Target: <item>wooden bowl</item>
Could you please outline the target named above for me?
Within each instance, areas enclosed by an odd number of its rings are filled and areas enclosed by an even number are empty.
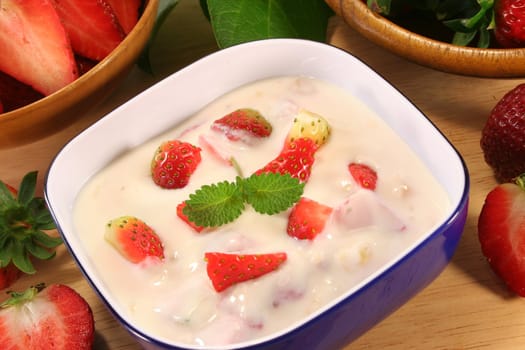
[[[510,77],[525,77],[525,48],[509,49],[500,49],[494,48],[484,49],[459,46],[432,39],[405,29],[369,9],[364,0],[325,0],[328,5],[351,27],[369,40],[402,57],[422,65],[446,72],[471,76],[501,78]]]
[[[19,146],[33,142],[50,135],[62,129],[81,117],[88,110],[102,101],[127,75],[147,43],[150,37],[156,18],[159,0],[148,0],[141,17],[133,29],[122,42],[113,52],[83,75],[73,82],[60,90],[35,102],[23,107],[0,115],[0,149]]]

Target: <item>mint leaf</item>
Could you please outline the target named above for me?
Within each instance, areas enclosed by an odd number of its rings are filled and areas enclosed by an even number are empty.
[[[217,43],[222,48],[250,41],[269,38],[301,38],[324,42],[326,38],[326,31],[328,20],[333,13],[327,4],[322,0],[207,0],[207,7]]]
[[[246,200],[258,213],[272,215],[278,213],[287,209],[300,199],[303,192],[304,184],[301,184],[298,179],[292,177],[288,174],[283,175],[276,173],[266,173],[258,175],[253,175],[243,181],[243,190]]]
[[[187,216],[189,220],[199,226],[210,227],[220,226],[233,221],[239,217],[244,209],[244,201],[239,186],[235,183],[225,181],[217,184],[204,185],[193,194],[190,195],[190,199],[186,201],[186,205],[182,212]]]
[[[224,181],[216,184],[203,186],[190,195],[183,210],[183,214],[192,222],[198,226],[209,227],[217,227],[232,222],[241,215],[246,203],[250,204],[258,213],[272,215],[287,209],[299,200],[303,193],[304,185],[288,174],[282,175],[278,173],[264,173],[262,174],[254,174],[248,178],[237,177],[235,182]]]

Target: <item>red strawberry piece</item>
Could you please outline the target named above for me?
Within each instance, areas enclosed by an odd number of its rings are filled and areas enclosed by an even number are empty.
[[[507,182],[524,172],[525,172],[525,84],[520,84],[505,94],[492,110],[483,129],[480,143],[483,151],[485,160],[493,169],[497,179],[501,182]]]
[[[151,171],[153,180],[159,187],[170,189],[185,187],[188,183],[191,176],[194,172],[201,161],[201,149],[189,143],[176,140],[171,140],[162,143],[157,149],[151,163]]]
[[[105,239],[119,252],[128,260],[133,263],[139,263],[144,261],[148,258],[153,258],[164,259],[164,250],[162,241],[152,228],[143,221],[135,217],[129,216],[122,216],[108,222],[106,226]]]
[[[11,263],[6,266],[0,268],[0,290],[8,288],[22,276],[22,272],[12,263]]]
[[[204,254],[207,262],[207,273],[216,291],[220,292],[235,284],[257,278],[275,270],[287,259],[287,255],[283,252],[262,254],[234,254],[215,252],[208,252]]]
[[[318,146],[312,139],[306,138],[300,138],[293,141],[287,142],[278,156],[262,168],[256,171],[257,174],[269,172],[284,174],[288,173],[292,177],[296,178],[302,182],[307,182],[311,174],[311,169],[315,160],[314,156],[316,151],[318,150]]]
[[[375,190],[377,181],[377,175],[376,171],[369,166],[365,164],[359,163],[350,163],[348,166],[348,170],[356,182],[363,188],[371,190]]]
[[[514,0],[495,0],[494,15],[495,22],[494,35],[497,42],[503,47],[511,48],[514,47],[521,47],[525,46],[525,3]]]
[[[323,231],[327,221],[332,213],[333,209],[330,207],[308,198],[302,197],[294,206],[291,211],[288,219],[287,232],[289,236],[299,239],[305,239],[312,240]]]
[[[20,293],[11,292],[11,297],[0,306],[0,348],[14,350],[37,349],[70,350],[88,350],[93,348],[95,331],[93,314],[89,305],[83,297],[70,287],[60,284],[55,284],[45,287],[41,284]]]
[[[110,5],[114,11],[121,26],[125,33],[128,34],[133,28],[138,21],[141,7],[142,5],[142,0],[106,0]]]
[[[211,129],[224,133],[231,141],[246,140],[250,137],[264,138],[269,136],[272,131],[272,126],[258,111],[248,108],[242,108],[234,111],[213,122],[211,126]]]
[[[44,95],[38,92],[28,85],[25,84],[2,72],[0,72],[0,99],[2,102],[5,113],[27,105],[36,101],[44,97]]]
[[[79,75],[81,76],[86,73],[94,67],[98,62],[89,59],[81,56],[76,55],[75,57],[77,64],[78,69],[79,71]]]
[[[77,54],[95,61],[99,61],[106,57],[124,38],[125,34],[119,23],[113,10],[106,0],[95,0],[91,1],[79,0],[54,0],[57,11],[70,38],[73,51]]]
[[[506,183],[498,185],[487,195],[478,220],[478,235],[482,251],[492,269],[509,287],[513,291],[519,295],[525,297],[525,174],[521,174],[514,183]]]
[[[187,224],[195,231],[197,232],[201,232],[204,228],[204,227],[196,225],[195,223],[191,222],[188,218],[183,212],[184,207],[186,206],[186,202],[181,202],[177,207],[177,216]]]
[[[77,78],[78,74],[69,39],[51,0],[2,0],[0,15],[0,70],[6,73],[21,82],[32,87],[44,95],[48,95],[69,84]]]
[[[4,109],[3,104],[0,98],[0,114],[3,113],[4,113]]]

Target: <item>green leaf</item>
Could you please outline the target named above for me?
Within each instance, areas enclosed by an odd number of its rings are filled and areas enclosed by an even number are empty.
[[[474,32],[461,33],[463,32],[456,32],[454,35],[452,42],[455,45],[462,46],[466,46],[473,40],[476,35],[477,31],[472,31]]]
[[[13,241],[11,240],[5,240],[1,246],[0,247],[0,267],[4,267],[8,265],[10,262],[12,258],[13,252]]]
[[[292,178],[289,174],[283,175],[272,173],[257,175],[253,175],[245,180],[243,184],[243,191],[245,196],[245,200],[259,213],[271,215],[281,212],[291,207],[294,203],[298,201],[303,193],[304,184],[301,184],[298,179]]]
[[[51,250],[46,249],[43,247],[37,244],[35,244],[31,242],[26,242],[25,247],[30,254],[35,257],[42,260],[48,260],[52,258],[56,255],[56,252]]]
[[[37,197],[39,198],[33,198],[33,200],[29,203],[27,207],[30,213],[30,217],[32,218],[32,223],[35,229],[46,230],[50,230],[56,228],[55,222],[54,222],[52,217],[43,198]]]
[[[54,248],[58,246],[62,243],[62,239],[59,237],[52,237],[41,231],[37,231],[32,234],[33,243],[34,242],[44,247],[49,248]]]
[[[20,204],[26,206],[33,198],[35,194],[36,185],[37,179],[37,171],[27,173],[23,178],[18,192],[18,200]]]
[[[0,211],[6,210],[8,208],[19,205],[18,204],[16,199],[13,195],[2,181],[0,181]]]
[[[271,38],[301,38],[324,42],[326,38],[326,31],[328,20],[333,12],[323,0],[208,0],[207,4],[211,22],[217,43],[222,48],[250,41]]]
[[[190,199],[186,201],[186,205],[183,211],[190,221],[194,222],[197,226],[212,227],[220,226],[233,221],[240,216],[244,208],[244,203],[241,191],[239,190],[239,186],[235,183],[225,181],[220,183],[209,185],[204,185],[194,193],[190,195]]]
[[[164,22],[168,16],[175,7],[180,0],[160,0],[155,24],[149,39],[145,47],[141,53],[137,61],[137,64],[139,68],[148,73],[153,74],[153,70],[151,65],[150,56],[150,51],[158,33]]]
[[[12,252],[12,260],[15,266],[20,270],[28,274],[32,274],[36,272],[36,271],[24,247],[24,243],[21,242],[17,240],[13,241]]]

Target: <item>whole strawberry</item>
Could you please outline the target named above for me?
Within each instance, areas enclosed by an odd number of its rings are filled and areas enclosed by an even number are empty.
[[[485,161],[494,169],[497,179],[501,182],[506,182],[517,176],[525,171],[525,84],[521,84],[508,92],[503,97],[496,105],[492,111],[482,131],[481,143],[481,147],[484,153]]]
[[[507,183],[501,184],[494,188],[487,196],[481,211],[478,222],[478,234],[482,251],[488,262],[497,275],[503,279],[510,289],[519,295],[525,297],[525,173],[516,178],[515,183]]]
[[[201,149],[189,143],[177,140],[170,140],[162,143],[157,149],[151,163],[151,172],[154,182],[160,187],[169,189],[182,188],[187,185],[191,176],[201,161]]]
[[[93,348],[95,329],[93,314],[89,305],[83,297],[70,287],[60,284],[55,284],[45,287],[42,283],[23,292],[10,292],[11,298],[0,304],[0,349],[21,350],[35,349],[66,350],[88,350]]]
[[[498,43],[503,47],[509,48],[516,47],[521,47],[525,46],[525,3],[521,1],[511,0],[495,0],[494,15],[495,22],[494,35]]]

